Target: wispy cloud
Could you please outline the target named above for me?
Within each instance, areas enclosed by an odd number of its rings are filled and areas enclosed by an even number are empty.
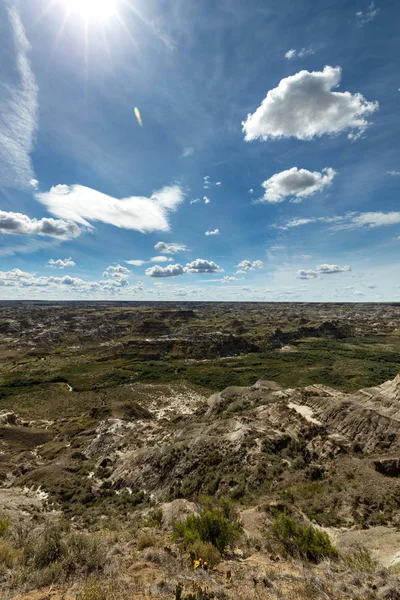
[[[6,4],[9,21],[11,25],[16,53],[16,67],[20,83],[3,85],[0,92],[0,182],[5,187],[20,189],[27,188],[31,182],[36,181],[30,156],[33,148],[34,136],[37,129],[38,99],[38,88],[28,57],[31,48],[26,36],[25,31],[16,6],[11,2]]]
[[[288,61],[289,60],[296,58],[303,58],[310,55],[314,54],[316,52],[310,47],[308,48],[301,48],[300,50],[292,49],[291,49],[285,53],[285,57]]]
[[[380,212],[350,213],[341,216],[323,217],[297,218],[292,219],[277,228],[285,230],[311,224],[319,223],[328,224],[330,229],[337,230],[342,230],[359,228],[363,227],[372,228],[383,226],[397,225],[400,224],[400,212],[391,211],[393,212]]]
[[[194,154],[194,148],[192,147],[185,147],[181,155],[182,158],[186,158]]]
[[[375,6],[374,2],[371,2],[366,11],[359,11],[356,13],[356,17],[357,27],[361,27],[375,19],[378,14],[380,9]]]

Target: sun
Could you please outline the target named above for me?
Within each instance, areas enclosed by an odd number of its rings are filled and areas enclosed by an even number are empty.
[[[79,13],[87,20],[95,19],[103,21],[115,14],[117,6],[117,0],[65,0],[66,5],[71,11]]]

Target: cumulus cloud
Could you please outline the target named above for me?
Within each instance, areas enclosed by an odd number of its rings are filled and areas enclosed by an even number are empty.
[[[143,260],[137,259],[133,259],[131,260],[127,260],[123,261],[127,264],[129,264],[138,267],[142,266],[148,262]]]
[[[220,231],[217,227],[216,229],[208,231],[205,232],[205,235],[208,236],[216,236],[220,235]]]
[[[201,202],[201,199],[200,198],[196,198],[191,200],[190,201],[191,206],[192,204],[196,204]]]
[[[302,58],[311,55],[315,53],[315,52],[311,47],[309,48],[301,48],[300,50],[292,49],[291,49],[285,53],[285,57],[288,61],[289,60],[296,58]]]
[[[368,102],[361,94],[357,93],[331,91],[339,85],[341,78],[341,67],[325,66],[323,71],[310,72],[305,70],[281,80],[277,88],[270,90],[262,103],[253,114],[248,114],[247,118],[242,124],[246,141],[275,139],[292,137],[302,140],[308,140],[328,134],[336,134],[351,130],[347,137],[354,139],[358,137],[365,131],[369,124],[367,118],[375,112],[379,106],[378,102]]]
[[[23,214],[19,213],[0,211],[0,233],[19,235],[33,235],[48,236],[66,239],[77,237],[81,232],[80,228],[72,221],[58,220],[52,218],[32,219]]]
[[[215,262],[203,259],[198,258],[192,262],[187,264],[185,268],[185,272],[190,273],[214,273],[223,271]]]
[[[184,268],[179,264],[172,264],[165,267],[160,267],[162,266],[156,265],[146,270],[145,274],[150,277],[158,278],[175,277],[184,274]]]
[[[348,272],[352,269],[348,266],[344,266],[342,267],[338,265],[330,264],[323,264],[316,267],[316,271],[319,273],[324,274],[330,274],[344,272]]]
[[[306,270],[302,269],[297,271],[296,276],[299,279],[313,279],[318,277],[318,273],[316,271],[310,270]]]
[[[204,204],[208,204],[210,203],[210,199],[206,196],[203,197],[204,203]]]
[[[214,184],[217,186],[221,186],[222,184],[222,182],[220,181],[218,181]]]
[[[312,172],[305,169],[299,169],[293,166],[292,168],[276,174],[262,183],[265,192],[261,200],[272,203],[279,203],[290,197],[301,199],[312,195],[320,191],[325,187],[331,185],[336,173],[334,169],[330,168],[326,168],[319,172],[316,171]]]
[[[67,219],[86,226],[91,226],[91,222],[100,221],[120,228],[136,230],[143,233],[155,231],[169,231],[168,219],[170,212],[175,211],[184,199],[183,190],[177,185],[167,187],[155,192],[149,197],[132,197],[121,199],[117,199],[90,188],[79,185],[68,186],[64,185],[57,185],[44,193],[36,194],[36,199],[46,206],[50,212],[56,216]]]
[[[203,179],[203,187],[204,189],[208,189],[210,186],[210,176],[206,175]]]
[[[114,278],[98,281],[85,281],[79,278],[66,275],[61,277],[55,276],[46,277],[44,276],[38,276],[34,273],[24,272],[18,269],[13,269],[6,272],[0,270],[0,287],[11,287],[20,289],[29,288],[31,293],[46,288],[51,292],[59,292],[66,293],[67,290],[80,295],[92,295],[98,293],[109,295],[119,294],[125,290],[129,294],[142,290],[143,284],[140,282],[133,286],[129,286],[128,279],[123,275],[119,278]]]
[[[249,191],[250,194],[253,194],[254,190],[253,188],[250,188]]]
[[[72,260],[72,256],[68,258],[64,259],[56,259],[58,260],[51,259],[47,262],[48,266],[62,269],[68,267],[72,267],[76,266],[76,263]]]
[[[154,248],[164,254],[173,254],[179,252],[188,251],[189,249],[186,245],[178,243],[166,243],[161,241],[156,244],[155,244]]]
[[[38,97],[38,88],[28,57],[31,47],[26,37],[25,31],[18,12],[14,5],[6,2],[9,21],[12,29],[14,46],[16,51],[15,68],[19,78],[19,84],[3,82],[0,95],[1,130],[0,135],[0,180],[3,186],[13,188],[27,188],[31,181],[35,181],[30,155],[33,149],[35,133],[37,129]]]
[[[39,185],[39,181],[38,180],[34,178],[29,181],[29,185],[34,189],[37,190]]]
[[[236,272],[238,274],[243,274],[249,271],[252,271],[257,269],[261,269],[264,267],[264,263],[260,260],[251,261],[247,260],[244,260],[235,266],[241,270]]]
[[[358,27],[362,27],[376,18],[380,10],[380,9],[375,6],[374,2],[371,2],[366,11],[360,11],[356,12],[356,22]]]
[[[238,278],[234,276],[226,276],[222,279],[222,283],[227,283],[231,282],[239,280],[238,279]]]
[[[111,265],[103,272],[103,277],[111,277],[117,279],[123,279],[127,278],[130,274],[131,273],[129,269],[119,264],[115,266]]]

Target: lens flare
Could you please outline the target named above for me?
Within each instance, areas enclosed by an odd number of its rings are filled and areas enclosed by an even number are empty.
[[[139,109],[136,106],[134,109],[134,113],[138,122],[141,127],[143,127],[143,124]]]

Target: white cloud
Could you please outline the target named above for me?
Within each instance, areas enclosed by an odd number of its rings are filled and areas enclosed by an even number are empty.
[[[133,259],[131,260],[125,260],[124,262],[127,264],[134,265],[132,266],[140,267],[144,265],[147,261],[142,260],[138,259]]]
[[[33,235],[48,236],[66,239],[77,237],[81,232],[80,228],[72,221],[57,220],[52,218],[32,219],[23,214],[19,213],[0,211],[0,233],[19,235]]]
[[[46,206],[51,213],[59,217],[69,219],[83,225],[91,226],[91,221],[100,221],[120,228],[136,230],[141,232],[168,231],[169,227],[168,217],[170,212],[174,211],[183,202],[184,196],[182,189],[176,185],[164,188],[153,193],[150,198],[142,197],[132,197],[121,199],[117,199],[90,188],[79,185],[68,186],[63,184],[51,188],[49,192],[36,194],[36,199]]]
[[[61,259],[53,260],[55,259],[50,259],[47,264],[52,267],[56,267],[62,269],[66,267],[72,267],[76,266],[76,264],[72,259],[70,256],[69,258],[65,259]]]
[[[253,194],[254,190],[253,188],[250,188],[249,191],[250,194]]]
[[[315,53],[315,52],[311,47],[309,48],[303,48],[297,51],[296,49],[291,49],[285,53],[285,57],[288,61],[294,58],[302,58],[311,55]]]
[[[369,125],[367,118],[379,108],[378,102],[369,102],[359,93],[331,91],[339,85],[341,77],[341,68],[326,66],[322,72],[310,72],[305,70],[281,80],[277,88],[270,90],[262,103],[253,114],[248,114],[247,119],[242,124],[246,142],[257,139],[264,140],[294,137],[300,140],[308,140],[327,134],[336,134],[350,129],[348,137],[354,139],[360,136]]]
[[[205,234],[207,236],[216,236],[220,235],[220,231],[217,227],[215,230],[206,231]]]
[[[164,262],[173,261],[173,259],[164,255],[160,255],[162,256],[155,256],[150,259],[150,262]]]
[[[66,275],[62,277],[52,276],[48,277],[42,276],[37,277],[36,274],[24,272],[18,269],[13,269],[7,272],[0,271],[0,287],[29,288],[30,290],[47,288],[51,288],[56,291],[63,289],[63,293],[68,289],[73,290],[79,293],[92,294],[100,291],[113,294],[119,292],[128,286],[128,282],[124,277],[111,280],[112,281],[85,281],[79,278],[73,277]],[[130,286],[129,290],[133,292],[139,286]]]
[[[187,264],[184,270],[189,273],[214,273],[223,271],[215,262],[203,259],[198,258],[192,262]]]
[[[26,36],[24,28],[17,10],[11,3],[6,3],[9,20],[11,24],[16,55],[15,65],[9,65],[15,68],[19,78],[19,84],[2,83],[0,99],[1,129],[0,136],[0,182],[2,186],[13,188],[27,188],[30,182],[34,180],[34,174],[30,156],[33,149],[35,133],[37,129],[38,95],[38,87],[28,59],[28,55],[31,48]]]
[[[382,226],[400,225],[400,212],[385,212],[350,213],[340,216],[326,217],[296,218],[288,221],[278,228],[283,230],[306,225],[312,223],[320,223],[329,224],[331,230],[349,230],[362,227],[372,228]]]
[[[194,204],[200,203],[201,201],[201,199],[199,198],[194,198],[196,199],[192,199],[190,202],[191,205]]]
[[[182,158],[186,158],[194,154],[194,148],[192,147],[185,147],[181,155]]]
[[[400,224],[400,212],[390,212],[386,213],[380,212],[367,212],[351,217],[348,224],[338,225],[337,228],[351,228],[362,227],[366,226],[371,228],[381,226],[387,226]]]
[[[375,19],[378,14],[380,10],[379,8],[376,8],[374,2],[372,2],[368,7],[366,11],[358,11],[356,14],[356,22],[358,27],[362,27],[366,24]]]
[[[295,49],[289,49],[285,54],[285,58],[289,60],[295,57],[297,53]]]
[[[352,269],[348,266],[344,266],[342,267],[338,265],[330,264],[323,264],[316,267],[316,271],[319,273],[324,274],[330,274],[344,272],[348,272]]]
[[[226,276],[221,280],[223,284],[224,283],[227,283],[239,280],[237,277],[233,276]]]
[[[34,178],[29,181],[29,185],[34,189],[37,190],[39,185],[39,181],[38,180]]]
[[[130,274],[131,273],[129,269],[119,264],[115,266],[111,265],[103,272],[103,277],[111,277],[115,279],[126,279]]]
[[[178,243],[166,243],[161,241],[156,244],[155,244],[154,248],[162,253],[167,254],[173,254],[179,252],[188,251],[189,249],[186,245]]]
[[[393,176],[400,176],[400,171],[394,170],[390,171],[387,171],[387,174]]]
[[[236,274],[245,274],[246,272],[251,271],[258,269],[262,269],[264,267],[264,263],[260,260],[251,261],[247,260],[244,260],[235,266],[241,270],[236,272]]]
[[[203,187],[204,189],[208,189],[210,186],[210,176],[206,175],[203,179]]]
[[[298,270],[296,276],[299,279],[313,279],[318,277],[318,273],[316,271],[308,270],[300,269],[302,270]]]
[[[184,268],[179,264],[172,264],[165,267],[160,267],[162,266],[156,265],[146,270],[145,274],[150,277],[161,278],[171,277],[175,277],[184,274]]]
[[[336,174],[335,170],[331,168],[326,168],[319,172],[312,172],[305,169],[300,169],[293,167],[280,173],[275,174],[269,179],[263,182],[262,185],[265,190],[264,196],[260,200],[272,203],[279,203],[284,201],[287,197],[302,198],[310,196],[322,190],[326,186],[330,186]]]
[[[206,196],[203,197],[204,203],[204,204],[208,204],[210,203],[210,199]]]
[[[217,186],[221,186],[222,184],[222,182],[220,181],[218,181],[214,184]]]

